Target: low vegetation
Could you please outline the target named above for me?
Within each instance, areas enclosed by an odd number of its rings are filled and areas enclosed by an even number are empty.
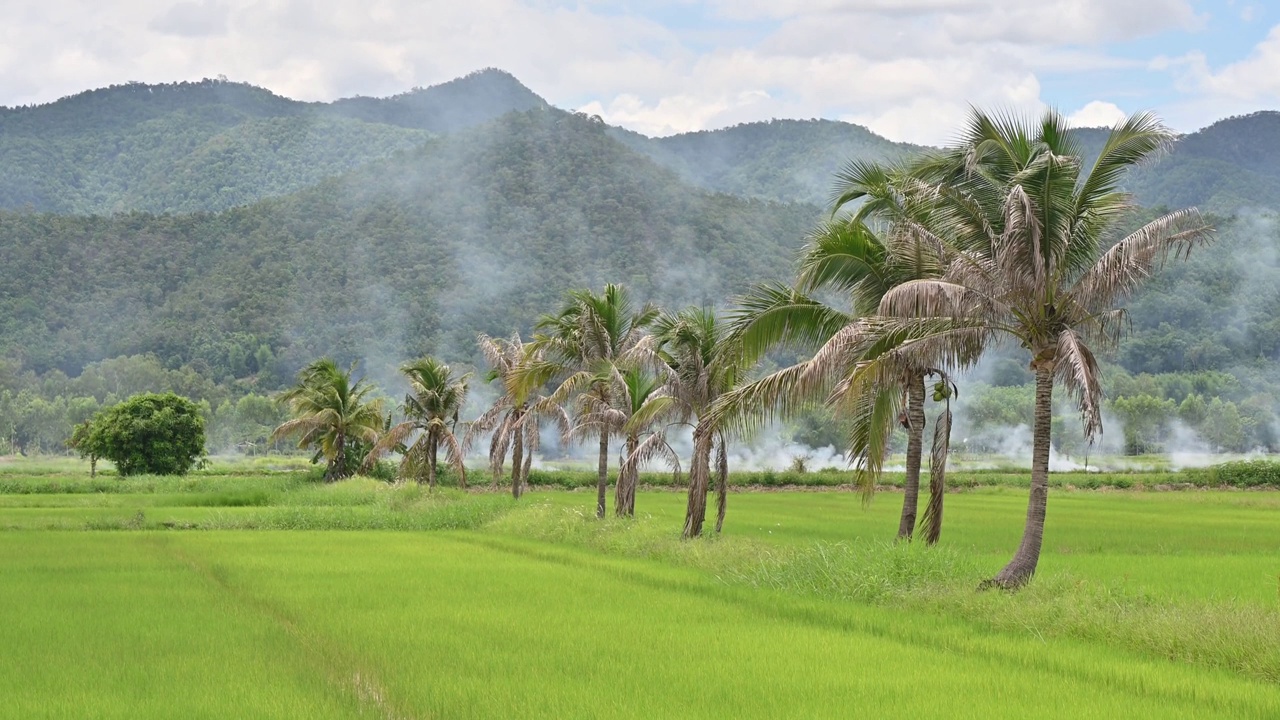
[[[948,532],[937,546],[890,543],[899,508],[882,497],[865,506],[855,492],[738,492],[723,535],[697,543],[680,540],[684,495],[640,489],[636,517],[595,519],[589,503],[595,477],[584,471],[590,492],[538,489],[517,502],[506,493],[392,484],[359,477],[332,483],[301,470],[265,471],[271,460],[210,467],[185,477],[88,477],[83,467],[15,462],[0,467],[0,568],[3,573],[0,685],[11,715],[141,717],[218,713],[267,717],[563,716],[590,707],[601,717],[682,716],[842,716],[852,703],[873,714],[907,709],[920,716],[956,715],[947,697],[963,696],[974,715],[1268,718],[1280,704],[1280,604],[1274,560],[1280,541],[1273,518],[1280,505],[1275,492],[1059,492],[1037,583],[1016,594],[975,592],[1018,536],[1025,491],[996,486],[951,495]],[[710,658],[733,658],[714,691],[704,677]],[[1183,474],[1128,475],[1147,488]],[[869,663],[891,674],[850,672]]]

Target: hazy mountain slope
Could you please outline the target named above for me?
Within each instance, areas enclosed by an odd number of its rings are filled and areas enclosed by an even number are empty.
[[[619,139],[680,174],[686,180],[713,190],[745,196],[787,201],[800,201],[823,205],[829,201],[834,174],[851,159],[880,160],[899,158],[921,150],[919,146],[889,141],[861,126],[830,120],[774,120],[769,122],[749,123],[719,130],[688,133],[662,138],[650,138],[620,129],[612,130]]]
[[[163,85],[131,84],[86,92],[43,106],[0,110],[0,208],[26,208],[57,213],[102,213],[127,211],[182,212],[221,209],[295,191],[372,161],[421,144],[434,133],[455,131],[490,121],[507,112],[545,104],[505,72],[483,71],[445,84],[383,99],[355,98],[329,104],[297,102],[248,85],[211,80]]]
[[[254,369],[249,359],[266,344],[282,373],[321,354],[376,360],[382,368],[426,350],[468,358],[477,332],[506,333],[527,328],[538,314],[552,310],[566,288],[624,281],[642,297],[677,306],[687,303],[721,304],[753,280],[789,275],[793,251],[819,212],[814,206],[746,200],[699,191],[608,137],[602,125],[561,111],[546,109],[508,115],[495,123],[444,138],[296,194],[218,213],[159,217],[137,213],[88,218],[16,213],[0,214],[0,353],[37,372],[56,367],[74,374],[86,361],[151,351],[172,365],[199,363],[215,378],[234,377]]]

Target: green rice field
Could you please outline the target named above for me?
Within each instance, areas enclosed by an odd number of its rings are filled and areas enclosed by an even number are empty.
[[[867,507],[852,493],[833,490],[734,492],[723,537],[679,541],[685,496],[665,489],[640,493],[636,520],[594,520],[592,491],[535,490],[516,503],[502,493],[394,487],[363,478],[323,486],[292,470],[119,480],[64,469],[27,473],[9,466],[0,478],[0,716],[16,718],[288,718],[845,717],[1276,718],[1280,708],[1280,492],[1265,490],[1055,490],[1051,495],[1044,557],[1033,585],[1016,594],[974,590],[1011,555],[1021,531],[1026,492],[1016,487],[980,488],[948,495],[943,541],[937,548],[893,544],[900,494],[882,493]]]

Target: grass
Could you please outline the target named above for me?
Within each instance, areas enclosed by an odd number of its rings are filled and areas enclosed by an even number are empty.
[[[23,621],[1,626],[0,691],[15,717],[255,716],[260,717],[655,717],[815,717],[896,711],[924,717],[1269,717],[1280,704],[1280,688],[1227,673],[1147,658],[1104,644],[978,631],[962,618],[831,600],[723,582],[690,568],[502,535],[329,532],[317,533],[16,533],[0,536],[6,583],[0,591],[0,608]]]
[[[0,717],[799,717],[900,713],[926,717],[1278,717],[1280,708],[1280,493],[1268,491],[1053,491],[1044,555],[1035,583],[1018,594],[973,590],[1008,558],[1019,537],[1026,492],[997,484],[948,495],[942,546],[886,543],[896,527],[900,495],[881,493],[868,507],[848,491],[734,492],[724,537],[679,541],[683,493],[642,491],[636,520],[593,520],[594,492],[537,489],[517,503],[502,493],[394,487],[364,478],[318,485],[302,474],[249,470],[175,478],[108,478],[105,491],[77,473],[0,473],[0,631]]]

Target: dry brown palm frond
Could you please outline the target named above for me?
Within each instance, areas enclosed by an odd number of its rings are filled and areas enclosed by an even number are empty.
[[[418,428],[415,422],[403,422],[394,426],[384,433],[373,446],[361,466],[361,472],[367,472],[380,459],[408,440]]]
[[[919,525],[924,529],[924,539],[927,544],[936,544],[940,537],[946,485],[945,477],[952,421],[952,414],[949,401],[936,421],[930,460],[930,496]]]
[[[1044,229],[1041,225],[1036,212],[1036,204],[1021,186],[1014,186],[1009,192],[1004,208],[1005,230],[996,246],[996,256],[1004,261],[999,264],[1006,272],[1006,279],[1016,283],[1012,289],[1031,297],[1043,297],[1046,284],[1046,268],[1041,246]]]
[[[1096,308],[1109,308],[1117,302],[1126,298],[1142,282],[1159,269],[1170,253],[1177,257],[1188,255],[1194,248],[1210,241],[1213,231],[1204,221],[1197,210],[1193,208],[1167,214],[1150,222],[1121,240],[1105,253],[1077,279],[1069,294],[1083,305]]]
[[[700,422],[712,427],[744,435],[750,434],[778,417],[789,417],[804,407],[817,404],[825,399],[828,388],[815,387],[804,384],[803,379],[810,366],[807,361],[777,371],[757,380],[737,387],[719,396],[713,403]]]
[[[445,432],[441,438],[446,446],[446,459],[459,475],[459,483],[461,487],[465,488],[467,484],[465,462],[465,453],[461,444],[453,433]]]
[[[1000,300],[985,294],[971,287],[939,279],[923,279],[902,283],[885,294],[880,305],[880,314],[887,317],[908,318],[993,318],[1007,314],[1008,310]]]
[[[1073,397],[1080,410],[1084,426],[1084,436],[1091,441],[1102,429],[1101,406],[1102,402],[1101,371],[1092,352],[1081,340],[1074,330],[1066,329],[1059,334],[1055,357],[1057,376]]]
[[[638,444],[634,452],[623,458],[623,465],[632,472],[638,472],[639,468],[647,464],[656,458],[662,458],[677,477],[681,470],[679,456],[667,441],[665,432],[659,431],[650,434]]]

